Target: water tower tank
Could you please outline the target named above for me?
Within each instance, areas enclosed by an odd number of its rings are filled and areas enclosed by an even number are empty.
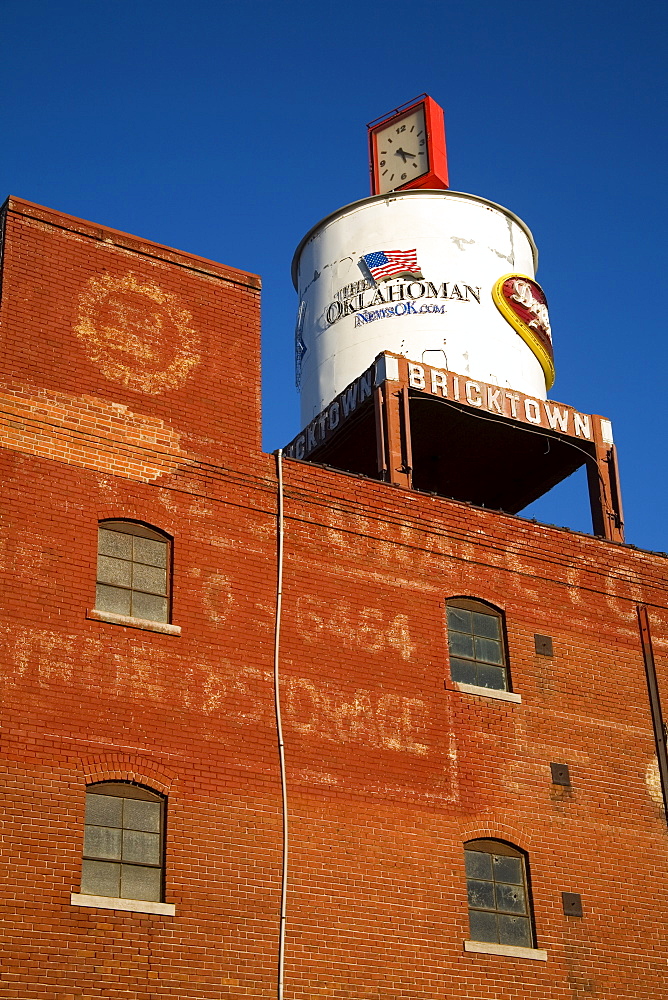
[[[539,399],[546,399],[546,376],[537,355],[502,314],[492,298],[492,288],[508,273],[534,277],[538,253],[528,227],[510,211],[481,197],[452,191],[415,189],[370,197],[338,210],[317,224],[302,240],[294,256],[292,272],[299,299],[296,341],[303,427],[385,350],[490,383],[518,390]],[[374,282],[363,258],[373,253],[415,250],[419,275]]]

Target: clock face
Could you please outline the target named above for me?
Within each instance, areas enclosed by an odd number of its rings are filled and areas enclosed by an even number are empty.
[[[420,104],[406,114],[387,123],[374,132],[378,183],[378,192],[382,194],[400,187],[429,172],[430,167],[425,119],[424,105]]]

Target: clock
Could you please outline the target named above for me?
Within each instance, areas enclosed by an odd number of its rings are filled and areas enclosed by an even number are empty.
[[[412,188],[435,188],[448,189],[448,178],[443,111],[428,95],[424,95],[368,126],[372,194],[384,194],[394,190]]]

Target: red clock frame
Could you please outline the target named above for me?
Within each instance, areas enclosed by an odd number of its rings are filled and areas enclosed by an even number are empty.
[[[427,172],[402,185],[398,185],[394,190],[402,190],[416,188],[447,189],[449,184],[444,119],[443,109],[426,93],[368,125],[369,153],[372,196],[380,193],[380,176],[378,163],[379,159],[377,139],[378,131],[391,123],[398,122],[423,104],[427,141],[428,167]]]

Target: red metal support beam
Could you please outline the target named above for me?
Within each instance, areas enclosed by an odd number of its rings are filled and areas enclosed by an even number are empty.
[[[637,612],[651,711],[660,780],[664,803],[664,810],[668,815],[668,755],[666,726],[663,717],[652,643],[648,612],[646,605],[637,605]]]
[[[386,453],[385,427],[385,404],[382,386],[376,386],[374,390],[374,409],[376,437],[377,470],[380,478],[385,481],[389,478]]]
[[[593,530],[595,534],[612,541],[624,542],[624,526],[616,450],[614,444],[604,440],[601,425],[609,423],[596,415],[592,419],[596,464],[587,461],[587,473]]]
[[[410,451],[410,427],[408,413],[408,400],[407,389],[397,389],[396,384],[387,381],[382,384],[384,419],[385,454],[388,481],[396,485],[412,488],[412,471],[408,458]]]

